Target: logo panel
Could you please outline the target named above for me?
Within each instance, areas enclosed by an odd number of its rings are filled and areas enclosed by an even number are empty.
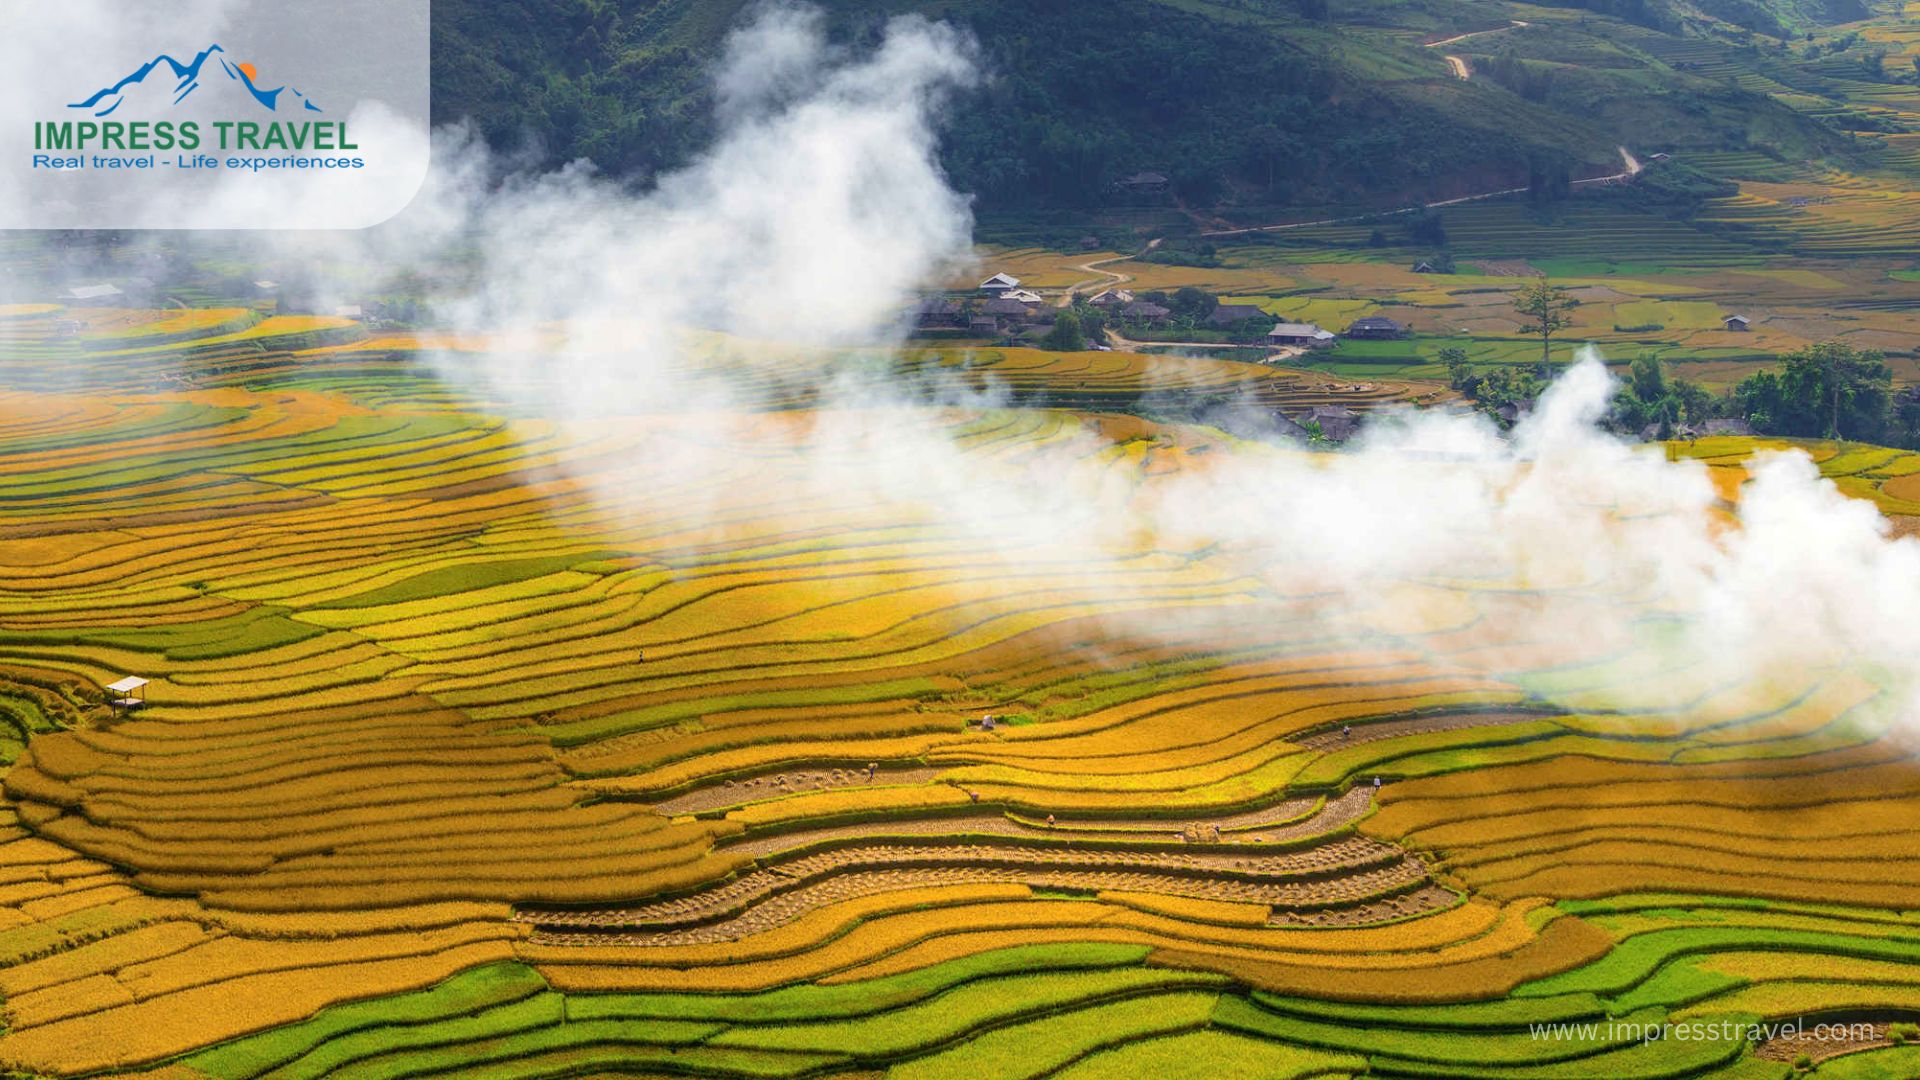
[[[403,208],[425,179],[429,161],[429,0],[113,0],[65,0],[23,9],[0,41],[0,228],[347,229],[378,224]]]

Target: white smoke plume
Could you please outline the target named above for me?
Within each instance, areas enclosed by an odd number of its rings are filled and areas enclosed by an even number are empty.
[[[529,359],[524,362],[547,370],[557,354],[567,366],[568,378],[525,380],[526,370],[493,371],[514,385],[544,384],[563,398],[546,404],[566,414],[701,403],[723,405],[710,385],[696,394],[674,374],[685,369],[688,331],[708,329],[755,341],[820,346],[872,343],[922,283],[967,261],[972,223],[968,200],[951,190],[935,160],[939,104],[977,79],[971,41],[947,26],[912,17],[895,19],[870,55],[847,57],[828,47],[817,10],[774,5],[730,39],[717,78],[721,136],[705,156],[636,198],[582,164],[487,191],[475,186],[487,171],[470,143],[451,156],[459,178],[434,192],[443,207],[451,200],[479,261],[476,290],[438,309],[461,326],[486,328]]]
[[[1509,439],[1478,419],[1408,411],[1375,426],[1360,446],[1336,455],[1255,446],[1149,482],[1103,465],[1101,439],[1084,432],[1010,458],[973,453],[930,418],[943,411],[994,409],[1003,399],[949,390],[933,402],[845,365],[795,369],[814,400],[804,474],[794,482],[821,506],[889,506],[960,529],[1015,582],[1042,565],[1060,586],[1120,580],[1110,567],[1148,551],[1172,560],[1218,558],[1290,596],[1306,589],[1341,594],[1343,612],[1395,604],[1409,586],[1442,590],[1464,584],[1529,601],[1497,609],[1504,641],[1591,641],[1596,656],[1660,623],[1674,664],[1729,683],[1786,670],[1869,664],[1913,699],[1920,671],[1920,542],[1892,540],[1874,508],[1841,495],[1801,453],[1763,454],[1735,510],[1723,503],[1704,466],[1631,447],[1596,428],[1613,390],[1603,366],[1591,357],[1568,371]],[[500,165],[461,133],[444,133],[436,176],[402,219],[364,236],[287,240],[291,251],[347,256],[395,269],[437,266],[457,251],[464,284],[434,304],[442,318],[498,344],[490,353],[448,352],[434,361],[444,377],[561,420],[666,410],[708,417],[712,452],[682,452],[655,482],[677,498],[734,465],[724,450],[752,421],[729,413],[738,396],[705,366],[709,348],[869,347],[889,342],[902,304],[970,259],[969,201],[950,187],[935,157],[942,104],[980,79],[974,44],[949,27],[912,17],[893,20],[876,48],[863,54],[829,46],[817,11],[774,5],[733,36],[717,76],[719,139],[702,158],[637,197],[583,165],[493,184]],[[1119,621],[1115,635],[1152,635],[1156,623]]]
[[[1596,659],[1649,621],[1661,623],[1667,666],[1688,672],[1687,687],[1759,682],[1854,666],[1875,671],[1894,690],[1889,703],[1912,720],[1920,668],[1920,541],[1891,539],[1889,523],[1871,504],[1842,494],[1801,450],[1759,452],[1734,508],[1725,504],[1702,463],[1627,444],[1596,427],[1617,387],[1591,351],[1553,385],[1508,440],[1478,418],[1408,411],[1379,424],[1352,452],[1318,456],[1240,457],[1169,486],[1152,512],[1157,528],[1254,551],[1265,565],[1286,568],[1295,579],[1331,583],[1359,609],[1390,599],[1397,584],[1427,582],[1525,591],[1531,603],[1503,610],[1507,639],[1524,642],[1592,642]],[[1660,700],[1653,686],[1640,686],[1641,704],[1680,708],[1686,700]]]

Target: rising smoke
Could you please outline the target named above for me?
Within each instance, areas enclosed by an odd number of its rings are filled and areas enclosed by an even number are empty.
[[[1318,455],[1259,445],[1150,482],[1106,466],[1107,441],[1085,430],[1013,458],[976,452],[934,419],[996,408],[1001,398],[948,389],[931,400],[848,365],[795,366],[817,408],[805,415],[804,467],[791,481],[819,507],[893,506],[904,521],[938,521],[1025,588],[1040,565],[1058,587],[1116,588],[1113,566],[1152,551],[1169,560],[1213,560],[1279,594],[1339,593],[1341,612],[1370,612],[1422,589],[1471,588],[1526,600],[1493,609],[1508,642],[1592,641],[1596,655],[1657,630],[1674,668],[1706,674],[1690,687],[1865,664],[1897,687],[1911,716],[1920,668],[1920,542],[1893,540],[1873,507],[1844,497],[1798,452],[1763,454],[1734,511],[1720,498],[1705,466],[1630,447],[1596,428],[1612,392],[1606,369],[1591,356],[1567,372],[1509,439],[1476,418],[1406,411],[1379,424],[1351,451]],[[464,283],[434,306],[459,331],[489,335],[498,349],[437,356],[444,378],[559,420],[667,410],[700,415],[711,430],[651,481],[680,494],[727,470],[751,423],[742,390],[710,370],[723,352],[883,345],[915,290],[968,265],[972,226],[968,200],[948,185],[935,155],[943,105],[982,78],[974,44],[947,25],[896,18],[872,50],[858,54],[829,46],[816,10],[775,5],[733,35],[716,78],[720,136],[706,155],[638,197],[583,165],[497,182],[502,167],[469,135],[442,131],[436,175],[402,219],[361,237],[280,238],[280,257],[343,256],[395,268],[460,264]],[[1115,635],[1150,635],[1167,615],[1158,609],[1149,622],[1115,617]],[[622,489],[607,501],[634,508],[635,493]]]

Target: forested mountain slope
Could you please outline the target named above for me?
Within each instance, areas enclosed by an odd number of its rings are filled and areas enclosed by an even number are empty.
[[[1174,194],[1190,205],[1313,203],[1458,194],[1541,172],[1591,176],[1616,165],[1616,142],[1759,151],[1792,160],[1845,153],[1848,139],[1835,127],[1795,111],[1739,76],[1758,71],[1787,48],[1782,39],[1820,22],[1861,17],[1860,0],[1586,0],[1577,5],[1535,6],[1468,0],[1116,0],[1095,4],[1042,0],[1017,5],[980,0],[825,0],[834,36],[851,42],[873,39],[888,17],[912,11],[965,26],[980,42],[991,79],[957,105],[944,151],[954,180],[989,209],[1103,206],[1129,198],[1113,181],[1144,170],[1170,175]],[[610,173],[641,178],[682,161],[711,135],[708,68],[745,3],[739,0],[444,0],[436,6],[436,111],[443,122],[479,115],[488,141],[558,160],[588,156]],[[1487,30],[1459,45],[1500,57],[1459,79],[1436,41]]]

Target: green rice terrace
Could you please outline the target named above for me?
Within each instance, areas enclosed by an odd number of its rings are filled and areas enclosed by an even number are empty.
[[[0,1076],[217,1080],[629,1077],[723,1080],[1355,1080],[1912,1080],[1920,1055],[1920,0],[1290,0],[1117,0],[1100,6],[837,0],[733,29],[746,5],[444,0],[435,8],[435,94],[444,203],[368,236],[0,234]]]
[[[1018,537],[1007,564],[973,557],[969,531],[915,504],[878,505],[796,483],[810,404],[750,366],[730,373],[760,404],[720,430],[668,413],[581,426],[501,413],[442,381],[401,340],[333,319],[50,307],[9,312],[0,418],[0,562],[5,568],[0,697],[10,727],[0,1057],[21,1072],[189,1077],[657,1074],[1135,1077],[1199,1068],[1226,1077],[1787,1077],[1805,1050],[1776,1025],[1845,1020],[1849,1034],[1823,1076],[1903,1076],[1920,1003],[1920,878],[1904,839],[1920,818],[1920,784],[1875,671],[1814,669],[1715,687],[1665,663],[1660,635],[1528,641],[1508,612],[1526,599],[1490,580],[1402,582],[1390,607],[1351,609],[1230,549],[1115,551],[1099,575],[1055,577],[1046,540]],[[1146,487],[1272,448],[1109,411],[1127,390],[1369,408],[1433,391],[1339,384],[1263,364],[1014,350],[912,363],[1005,378],[1015,396],[999,411],[931,410],[926,419],[986,468],[1074,467]],[[1915,454],[1811,444],[1823,470],[1894,514],[1920,511]],[[625,480],[722,437],[731,463],[665,499]],[[1755,439],[1679,443],[1737,494]],[[1647,1042],[1646,1024],[1730,1024],[1731,1038]],[[78,352],[101,357],[86,386],[34,374]],[[130,713],[101,688],[132,671],[149,680]],[[1567,602],[1636,605],[1566,583]]]

